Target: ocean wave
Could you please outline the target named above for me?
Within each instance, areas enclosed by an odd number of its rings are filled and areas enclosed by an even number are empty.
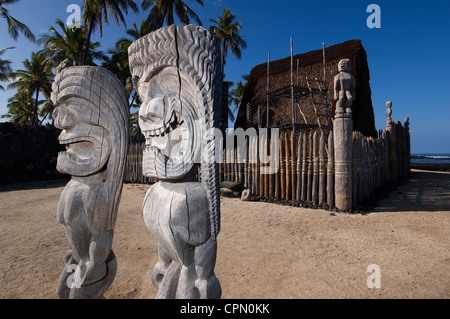
[[[450,159],[450,154],[411,154],[412,157],[420,158],[433,159]]]
[[[413,163],[434,164],[450,164],[450,153],[424,153],[420,154],[416,153],[415,154],[411,154],[411,162]]]

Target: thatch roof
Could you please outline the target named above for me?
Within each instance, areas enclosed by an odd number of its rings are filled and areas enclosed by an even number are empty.
[[[369,82],[370,78],[366,52],[363,47],[360,40],[351,40],[325,48],[328,96],[327,100],[332,114],[334,114],[335,104],[333,97],[333,78],[338,73],[337,66],[340,59],[347,58],[351,59],[353,63],[352,72],[356,79],[356,98],[353,104],[354,131],[359,131],[366,136],[376,137],[377,133],[375,128],[374,115],[371,97],[371,91]],[[249,111],[251,126],[258,127],[258,105],[260,108],[262,127],[266,127],[267,85],[267,63],[255,66],[250,72],[242,103],[236,120],[235,127],[247,128],[247,111]],[[301,89],[307,87],[306,77],[312,79],[316,78],[320,80],[324,80],[323,51],[320,49],[302,54],[294,55],[293,59],[294,63],[293,72],[294,83],[297,87],[296,92],[299,97],[305,92]],[[288,128],[292,126],[292,105],[290,97],[278,98],[272,95],[269,100],[269,127]],[[269,92],[273,92],[289,86],[291,82],[291,56],[282,59],[270,62]],[[305,98],[299,98],[295,105],[296,113],[296,122],[299,127],[309,127],[317,123],[314,107],[310,95],[306,94]],[[314,95],[317,101],[321,100],[319,95]],[[245,108],[250,102],[250,109]],[[323,113],[324,109],[318,112]],[[313,83],[316,88],[317,83]]]

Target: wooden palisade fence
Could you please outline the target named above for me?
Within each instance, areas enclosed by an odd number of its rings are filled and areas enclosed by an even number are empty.
[[[292,132],[281,132],[279,142],[279,157],[271,160],[279,161],[279,170],[273,174],[266,174],[262,173],[264,167],[269,165],[261,163],[259,157],[255,162],[250,160],[252,154],[265,154],[258,148],[266,146],[259,142],[248,143],[252,139],[247,139],[244,162],[238,160],[236,150],[232,160],[227,162],[226,153],[220,170],[221,180],[238,182],[243,184],[245,189],[249,189],[251,195],[276,200],[291,200],[329,208],[335,207],[335,149],[332,131],[311,130],[297,133],[295,140]],[[353,152],[352,173],[352,204],[354,205],[370,197],[377,189],[410,173],[410,139],[408,130],[399,123],[393,123],[383,130],[378,138],[366,137],[355,130],[352,135]],[[267,154],[271,156],[270,142],[267,142]]]
[[[332,130],[317,130],[299,131],[295,137],[293,132],[280,132],[277,153],[272,148],[272,144],[268,138],[266,144],[257,138],[246,137],[244,157],[240,159],[238,149],[224,150],[223,155],[223,161],[219,166],[220,180],[237,182],[243,184],[244,188],[250,190],[250,195],[268,199],[296,201],[314,206],[332,208],[337,207],[335,189],[337,159],[335,159],[336,147]],[[351,202],[353,206],[359,202],[369,198],[377,189],[410,173],[410,138],[408,125],[390,121],[385,129],[379,133],[379,138],[366,137],[354,130],[351,137],[352,145],[351,182]],[[140,183],[151,183],[156,181],[142,175],[142,154],[145,143],[141,142],[130,143],[125,172],[125,182]],[[270,174],[265,173],[264,168],[272,164],[274,160],[279,170]],[[265,156],[270,156],[270,162],[268,162]]]
[[[145,146],[145,142],[134,141],[129,143],[129,146],[126,163],[124,177],[124,183],[140,183],[145,184],[152,183],[156,181],[156,179],[148,178],[143,175],[142,167],[142,163],[143,153]]]

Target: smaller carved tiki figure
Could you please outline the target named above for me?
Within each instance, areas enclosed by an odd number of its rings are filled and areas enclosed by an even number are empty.
[[[387,109],[386,112],[387,125],[391,125],[393,122],[391,115],[392,115],[392,101],[387,101],[386,104]]]
[[[339,74],[334,77],[334,99],[337,100],[335,114],[343,113],[352,114],[352,105],[355,98],[355,94],[356,84],[355,77],[351,73],[352,67],[352,63],[350,59],[341,59],[338,64],[338,68]]]
[[[82,66],[63,69],[56,77],[53,85],[52,100],[55,106],[53,114],[56,127],[62,130],[59,139],[59,143],[66,146],[66,151],[58,153],[57,168],[61,173],[71,174],[71,180],[64,188],[60,198],[57,213],[57,220],[63,224],[71,249],[64,258],[64,268],[58,283],[57,292],[58,298],[101,298],[113,281],[116,273],[116,259],[111,249],[114,229],[121,194],[128,139],[129,121],[128,101],[123,86],[113,74],[103,68],[95,67]]]

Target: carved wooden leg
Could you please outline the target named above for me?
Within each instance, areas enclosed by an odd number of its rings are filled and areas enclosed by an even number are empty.
[[[195,248],[195,255],[194,259],[195,263],[195,270],[196,270],[198,279],[194,282],[198,290],[200,295],[200,299],[220,299],[221,295],[221,286],[217,278],[214,273],[215,263],[216,263],[217,243],[216,239],[210,238],[206,243],[202,245]]]

